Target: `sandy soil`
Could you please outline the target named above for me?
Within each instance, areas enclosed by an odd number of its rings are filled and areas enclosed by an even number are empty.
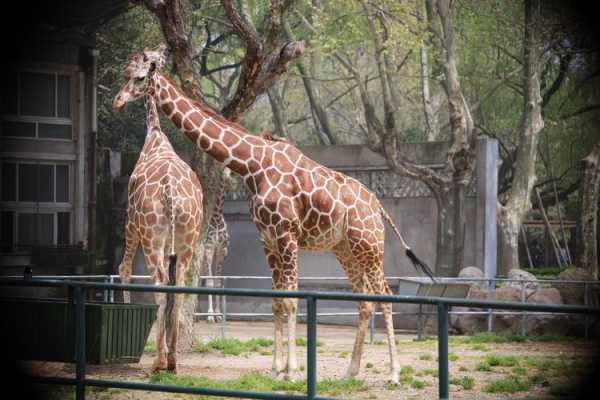
[[[489,380],[504,377],[510,368],[495,367],[492,372],[474,372],[474,367],[486,354],[571,358],[585,360],[598,350],[594,343],[575,340],[571,342],[563,342],[486,344],[490,351],[485,352],[473,350],[471,345],[450,344],[450,352],[457,355],[458,359],[450,362],[450,377],[470,376],[475,380],[474,389],[466,391],[461,386],[451,385],[450,390],[452,399],[494,399],[555,398],[548,394],[548,388],[539,387],[527,393],[503,394],[491,394],[482,392],[482,388]],[[428,375],[414,376],[427,384],[423,389],[414,389],[408,385],[392,388],[387,384],[388,358],[384,334],[380,332],[376,335],[374,344],[365,344],[361,371],[358,378],[366,382],[368,390],[350,394],[342,397],[356,399],[433,399],[437,397],[437,378]],[[253,353],[236,356],[226,356],[217,352],[203,353],[184,352],[180,354],[179,375],[204,376],[216,379],[231,379],[252,371],[270,374],[272,356]],[[342,378],[348,365],[354,338],[354,327],[318,325],[318,340],[324,344],[318,348],[317,360],[318,378]],[[397,338],[401,366],[411,366],[416,374],[427,369],[437,369],[437,342],[414,342],[415,334],[398,334]],[[88,366],[86,372],[89,378],[141,381],[147,381],[154,354],[144,354],[140,363],[102,366]],[[111,391],[93,391],[88,395],[88,399],[99,400],[112,399],[116,400],[141,399],[159,400],[177,398],[195,398],[193,396],[134,391],[115,390]],[[272,324],[267,322],[228,322],[227,336],[242,339],[261,338],[271,338],[273,333]],[[73,366],[68,364],[31,362],[26,365],[36,374],[66,376],[73,376]],[[209,340],[220,335],[220,326],[199,321],[196,325],[198,337]],[[306,366],[306,348],[299,347],[298,359],[301,366]],[[305,336],[306,326],[298,323],[298,337]],[[431,354],[431,360],[420,360],[422,354]],[[299,378],[305,378],[305,372],[300,372]],[[66,398],[63,391],[57,398]]]

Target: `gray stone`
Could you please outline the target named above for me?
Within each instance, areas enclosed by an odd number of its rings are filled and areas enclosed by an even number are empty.
[[[473,266],[469,266],[464,268],[459,272],[458,277],[461,278],[475,278],[479,279],[484,278],[484,273],[477,267]],[[480,280],[474,281],[468,281],[472,288],[474,287],[483,289],[487,287],[487,282]]]
[[[449,325],[459,334],[483,332],[487,329],[487,316],[483,314],[450,314]],[[472,286],[467,297],[468,299],[475,300],[483,300],[488,298],[488,290]],[[479,308],[459,307],[453,307],[452,311],[460,312],[469,311],[483,311]]]
[[[584,284],[564,283],[566,284],[558,283],[553,285],[555,287],[560,291],[564,304],[583,305],[584,303]],[[593,276],[586,270],[582,268],[569,268],[559,274],[559,280],[593,281]],[[588,294],[592,292],[590,287]]]
[[[525,321],[526,332],[530,335],[541,335],[548,334],[565,336],[572,329],[570,321],[567,316],[559,314],[528,314]],[[546,304],[563,304],[562,298],[559,291],[555,288],[540,288],[529,297],[527,303]]]
[[[520,316],[516,315],[494,315],[493,324],[493,332],[509,334],[513,333],[515,334],[520,332]],[[521,302],[521,290],[522,289],[510,286],[501,286],[495,290],[495,300],[511,302]],[[509,310],[497,310],[500,311],[511,311]]]
[[[511,269],[508,273],[508,278],[511,279],[526,280],[530,280],[534,282],[527,282],[523,283],[519,282],[503,282],[501,286],[514,287],[520,289],[523,285],[527,289],[538,289],[539,285],[538,279],[532,274],[526,271],[519,269]]]

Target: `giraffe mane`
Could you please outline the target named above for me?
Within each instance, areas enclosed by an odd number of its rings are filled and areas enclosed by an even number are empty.
[[[228,119],[214,110],[204,102],[196,99],[193,99],[188,96],[188,100],[192,103],[192,105],[200,109],[207,115],[214,120],[228,126],[233,128],[241,133],[250,135],[268,142],[287,142],[286,138],[281,138],[264,131],[258,134],[251,133],[241,125]],[[179,85],[172,78],[162,71],[161,72],[161,76],[174,87],[179,88]]]

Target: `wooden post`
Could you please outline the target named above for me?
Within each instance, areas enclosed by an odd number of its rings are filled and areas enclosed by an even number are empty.
[[[560,268],[563,266],[562,260],[560,256],[560,245],[553,231],[544,208],[540,193],[538,188],[535,188],[535,192],[538,200],[539,206],[551,240],[553,246],[556,259]]]

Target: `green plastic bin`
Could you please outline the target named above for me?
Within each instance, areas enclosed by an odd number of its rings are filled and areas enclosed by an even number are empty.
[[[75,306],[65,300],[0,298],[0,313],[3,317],[10,337],[10,346],[18,359],[69,362],[75,362]],[[152,326],[156,318],[158,306],[151,304],[131,304],[86,302],[86,359],[88,364],[133,363],[139,362]]]

